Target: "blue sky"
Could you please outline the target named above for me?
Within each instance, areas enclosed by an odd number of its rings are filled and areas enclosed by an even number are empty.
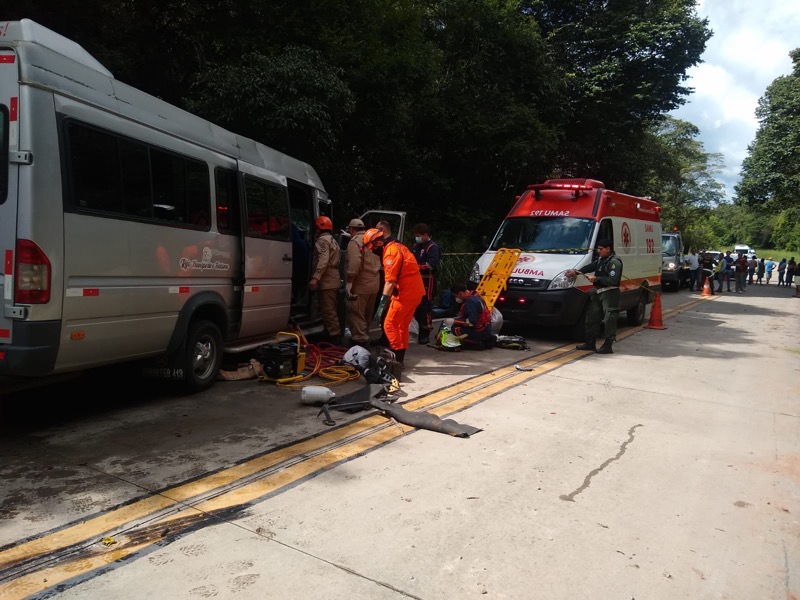
[[[671,114],[676,117],[691,122],[701,130],[699,138],[707,153],[721,153],[725,164],[717,179],[726,187],[727,201],[734,198],[733,186],[739,182],[742,161],[747,155],[747,147],[754,140],[758,124],[754,113],[759,99],[775,78],[792,73],[791,50],[800,46],[800,4],[795,0],[700,0],[697,5],[698,16],[709,19],[709,25],[714,34],[707,44],[702,58],[704,62],[689,70],[686,85],[695,89],[686,104]]]

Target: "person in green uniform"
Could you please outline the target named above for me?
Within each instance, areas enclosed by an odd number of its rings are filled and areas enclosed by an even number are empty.
[[[619,313],[620,288],[623,266],[622,261],[614,254],[611,239],[599,239],[596,245],[598,255],[597,259],[577,270],[573,269],[567,271],[567,276],[571,279],[576,278],[579,273],[588,274],[586,277],[595,287],[589,291],[589,306],[586,317],[587,338],[585,343],[575,347],[579,350],[589,350],[602,354],[613,354],[612,345],[616,338],[617,320]],[[600,329],[601,322],[604,326],[605,341],[600,348],[596,348],[596,342]]]

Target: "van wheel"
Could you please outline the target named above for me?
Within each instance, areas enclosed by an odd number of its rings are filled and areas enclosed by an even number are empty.
[[[213,322],[205,320],[193,321],[189,328],[183,353],[181,368],[183,369],[184,377],[182,383],[184,389],[190,393],[196,393],[210,388],[215,381],[222,363],[222,336],[220,330]]]
[[[632,326],[638,326],[643,322],[646,310],[647,298],[647,293],[642,293],[639,297],[637,304],[626,312],[627,323]]]

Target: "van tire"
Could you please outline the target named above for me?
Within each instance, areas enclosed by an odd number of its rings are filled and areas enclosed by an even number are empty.
[[[636,326],[641,325],[644,320],[646,309],[648,295],[646,292],[640,294],[637,303],[632,308],[628,309],[626,313],[627,323],[632,326]]]
[[[221,366],[223,353],[223,344],[221,332],[213,322],[206,320],[196,320],[191,323],[188,330],[185,345],[182,351],[183,355],[179,359],[180,366],[183,370],[184,375],[182,386],[187,393],[196,393],[210,388],[216,380]]]

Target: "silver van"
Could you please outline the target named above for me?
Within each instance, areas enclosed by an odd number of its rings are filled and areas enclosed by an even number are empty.
[[[155,359],[155,374],[181,382],[188,391],[204,390],[216,380],[224,351],[240,351],[256,347],[293,323],[309,332],[322,327],[308,287],[316,217],[332,214],[331,201],[313,166],[226,130],[119,81],[79,45],[29,20],[0,22],[0,241],[5,273],[0,282],[0,375],[35,378],[139,359]]]

